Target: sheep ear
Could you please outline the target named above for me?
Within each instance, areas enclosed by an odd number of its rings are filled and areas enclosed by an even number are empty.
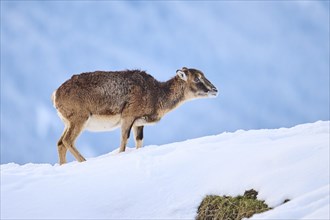
[[[177,72],[177,74],[182,80],[187,81],[187,77],[186,73],[181,70],[177,70],[176,74]]]

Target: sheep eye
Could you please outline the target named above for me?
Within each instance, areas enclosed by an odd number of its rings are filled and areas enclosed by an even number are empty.
[[[195,83],[199,83],[200,81],[201,80],[197,77],[195,77],[194,81]]]

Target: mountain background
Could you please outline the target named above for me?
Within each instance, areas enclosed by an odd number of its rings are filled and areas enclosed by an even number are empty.
[[[240,129],[249,129],[289,127],[297,124],[329,119],[329,1],[207,1],[171,2],[67,1],[1,1],[1,163],[57,163],[57,149],[56,144],[64,127],[50,101],[51,93],[73,75],[78,73],[99,70],[143,69],[159,80],[164,81],[174,76],[176,70],[184,66],[200,69],[218,88],[221,94],[215,99],[206,99],[189,102],[165,116],[161,122],[154,126],[145,128],[145,145],[162,144]],[[86,157],[94,157],[111,151],[119,146],[119,130],[111,132],[99,133],[84,132],[77,141],[78,150]],[[133,146],[132,139],[128,146]],[[69,155],[69,161],[74,159]]]

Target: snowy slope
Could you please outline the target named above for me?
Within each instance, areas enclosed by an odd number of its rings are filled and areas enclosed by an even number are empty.
[[[13,218],[46,219],[44,218],[107,219],[163,219],[194,218],[198,206],[205,194],[218,194],[237,195],[252,187],[259,192],[258,198],[265,200],[268,205],[276,208],[266,213],[256,215],[252,218],[273,219],[329,219],[329,121],[321,121],[311,124],[305,124],[286,129],[239,131],[159,146],[148,146],[138,150],[130,149],[121,155],[114,152],[95,158],[90,158],[87,162],[81,163],[73,162],[63,166],[44,164],[28,164],[21,166],[12,163],[1,165],[1,219]],[[290,199],[290,202],[280,205],[286,199]]]

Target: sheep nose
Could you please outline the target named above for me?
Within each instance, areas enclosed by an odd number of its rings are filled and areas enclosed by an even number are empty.
[[[214,87],[213,86],[212,91],[217,92],[218,92],[217,88]]]

